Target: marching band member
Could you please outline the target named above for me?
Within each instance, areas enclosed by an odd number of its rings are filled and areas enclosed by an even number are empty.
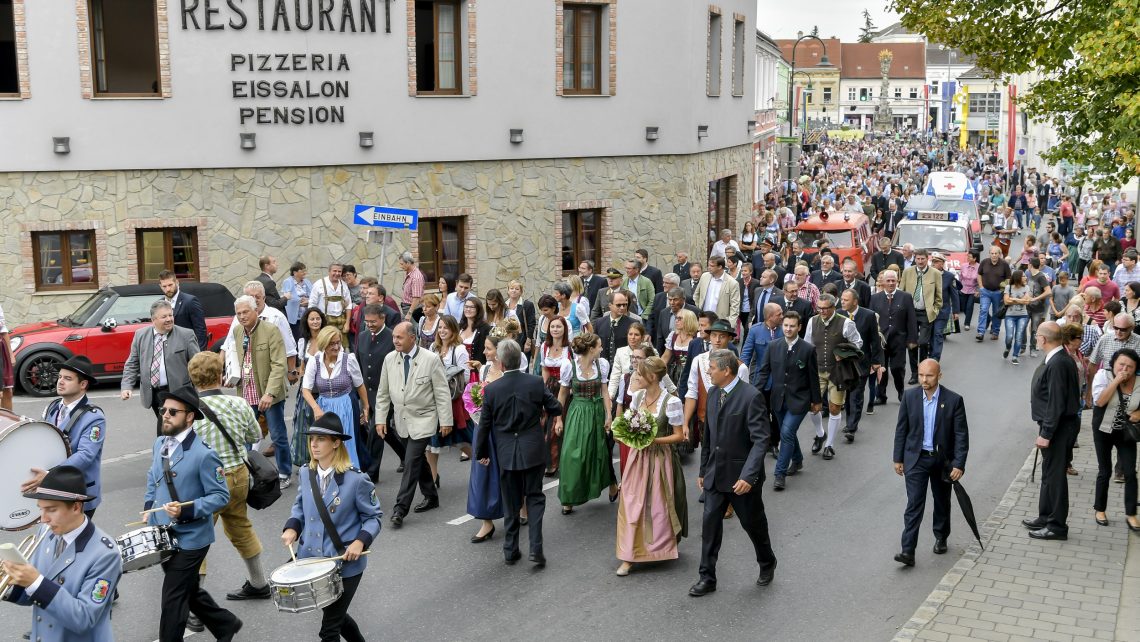
[[[192,611],[219,641],[229,642],[242,627],[242,621],[229,611],[218,606],[210,595],[200,587],[198,571],[214,539],[212,515],[228,504],[229,493],[219,455],[197,436],[192,427],[194,420],[203,418],[197,393],[191,387],[163,393],[160,409],[163,425],[162,436],[155,441],[151,466],[148,472],[144,509],[160,506],[164,511],[149,513],[147,520],[150,525],[168,525],[181,547],[161,565],[165,574],[162,589],[159,641],[166,642],[182,641],[188,614]]]
[[[322,642],[335,642],[343,638],[349,642],[364,642],[364,637],[355,621],[347,612],[368,561],[361,554],[369,548],[380,530],[382,513],[373,484],[363,472],[351,467],[350,458],[344,447],[345,435],[339,418],[333,413],[326,413],[305,431],[313,460],[299,474],[299,487],[290,518],[285,525],[281,540],[289,547],[299,540],[298,558],[343,557],[341,571],[343,590],[341,597],[324,608],[320,636]]]
[[[102,451],[106,435],[106,419],[102,410],[90,403],[86,394],[88,388],[96,383],[90,360],[83,356],[76,356],[59,365],[56,392],[60,397],[50,403],[43,413],[43,419],[55,426],[68,437],[72,454],[58,465],[73,466],[80,471],[85,481],[85,492],[93,498],[84,505],[86,517],[92,518],[100,501],[101,484],[100,471]],[[42,482],[48,471],[32,468],[33,477],[21,484],[21,493],[32,493]]]
[[[37,500],[42,524],[50,527],[50,535],[45,535],[27,564],[0,562],[3,570],[11,578],[13,588],[7,599],[15,603],[33,606],[31,639],[39,641],[100,642],[113,640],[111,621],[111,597],[122,574],[121,555],[113,540],[84,514],[84,504],[96,498],[89,493],[84,474],[75,466],[59,465],[46,472],[38,486],[23,497]]]

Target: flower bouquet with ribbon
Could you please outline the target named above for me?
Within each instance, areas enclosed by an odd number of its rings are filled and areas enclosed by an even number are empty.
[[[478,381],[472,381],[466,387],[462,395],[462,399],[465,409],[474,421],[478,422],[481,409],[483,404],[482,383]]]
[[[652,444],[656,437],[658,428],[656,417],[644,410],[629,409],[611,423],[611,430],[615,440],[635,450],[641,450]]]

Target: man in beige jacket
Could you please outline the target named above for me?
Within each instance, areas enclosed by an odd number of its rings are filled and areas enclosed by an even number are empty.
[[[402,322],[395,327],[392,338],[394,350],[386,356],[375,398],[376,419],[387,418],[390,407],[394,406],[395,427],[401,437],[407,440],[404,462],[405,469],[391,519],[392,528],[400,528],[411,505],[417,483],[425,499],[413,509],[417,514],[439,507],[439,497],[424,454],[438,428],[443,437],[450,433],[453,423],[450,391],[441,359],[435,354],[417,347],[415,327],[409,322]],[[383,438],[389,428],[385,423],[376,423],[377,433]]]
[[[943,303],[943,289],[941,272],[929,264],[929,252],[925,249],[917,249],[914,253],[914,264],[903,271],[898,288],[912,295],[915,307],[918,332],[918,347],[908,349],[911,372],[910,385],[918,384],[918,364],[929,357],[934,320],[942,309]]]
[[[708,262],[708,270],[701,277],[693,292],[693,300],[697,307],[705,311],[715,312],[719,318],[727,320],[730,326],[735,328],[739,314],[741,303],[741,295],[739,285],[736,279],[727,274],[725,270],[725,258],[721,256],[712,256]]]

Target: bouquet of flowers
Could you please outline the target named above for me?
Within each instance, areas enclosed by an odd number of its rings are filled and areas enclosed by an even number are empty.
[[[614,439],[636,450],[641,450],[652,444],[657,434],[658,427],[656,417],[644,410],[629,409],[611,423],[611,429]]]
[[[469,383],[466,387],[462,396],[462,400],[466,411],[476,420],[483,404],[482,383],[477,381]]]

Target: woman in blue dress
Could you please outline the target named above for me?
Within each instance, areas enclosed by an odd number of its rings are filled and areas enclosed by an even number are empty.
[[[361,371],[355,357],[342,349],[341,333],[336,327],[329,326],[322,329],[315,340],[319,357],[308,360],[302,384],[302,394],[306,403],[313,413],[314,421],[330,412],[338,416],[347,436],[344,444],[349,454],[352,465],[361,470],[355,426],[366,424],[369,413],[369,403]],[[360,415],[356,418],[350,393],[355,389],[359,398]]]
[[[494,520],[504,518],[504,510],[499,480],[500,473],[497,458],[493,444],[494,434],[490,436],[492,443],[489,466],[473,462],[469,478],[467,513],[482,521],[481,529],[471,538],[471,543],[479,543],[491,539],[495,531]],[[497,345],[509,336],[503,331],[496,328],[485,342],[484,351],[487,362],[482,368],[480,374],[480,381],[484,390],[495,383],[503,374],[497,355]],[[473,417],[476,439],[480,428],[477,412]]]
[[[301,328],[301,334],[297,343],[297,352],[298,368],[293,374],[303,375],[309,362],[317,359],[320,353],[316,348],[316,339],[319,333],[327,324],[324,314],[318,308],[309,308],[300,315],[298,323]],[[292,459],[294,467],[300,467],[308,464],[310,459],[308,441],[304,435],[306,430],[313,422],[312,410],[305,401],[303,394],[303,386],[298,386],[296,394],[293,422]]]

